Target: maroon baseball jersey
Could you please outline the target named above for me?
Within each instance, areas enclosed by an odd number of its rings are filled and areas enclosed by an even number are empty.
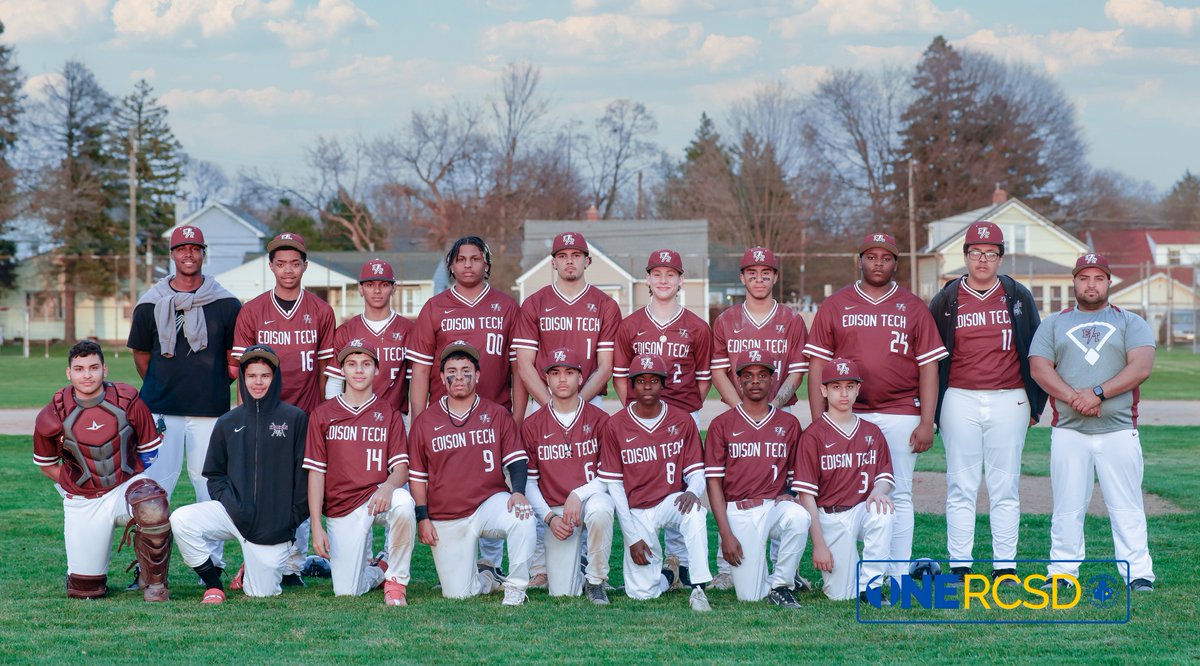
[[[1024,388],[1019,361],[1013,340],[1014,333],[1004,290],[999,280],[983,294],[969,287],[964,280],[960,280],[954,335],[954,349],[950,366],[949,387],[977,390],[1015,389]]]
[[[887,443],[880,429],[868,420],[856,417],[854,427],[848,434],[825,415],[802,433],[793,474],[792,488],[795,492],[814,495],[819,507],[852,506],[865,501],[877,482],[888,481],[894,485],[891,462]]]
[[[408,464],[407,442],[401,413],[376,396],[356,408],[348,405],[341,395],[321,403],[310,416],[303,465],[304,469],[325,474],[325,484],[323,514],[331,519],[347,515],[364,505],[397,464]]]
[[[550,406],[545,406],[526,418],[522,426],[522,434],[529,460],[529,478],[537,480],[540,492],[551,507],[563,505],[571,491],[587,483],[596,475],[599,456],[599,436],[609,417],[601,408],[581,400],[571,422],[564,427],[556,417]]]
[[[626,381],[629,376],[629,365],[634,357],[641,354],[653,354],[663,357],[670,375],[665,379],[661,397],[663,401],[689,412],[702,408],[704,396],[700,394],[697,381],[711,381],[711,355],[712,340],[710,328],[700,317],[684,308],[670,321],[659,323],[644,307],[623,320],[618,329],[614,351],[614,380]],[[627,403],[632,401],[633,396],[630,390]]]
[[[408,342],[407,357],[414,363],[430,366],[429,404],[433,404],[445,395],[445,388],[439,377],[438,360],[441,352],[448,344],[461,340],[479,350],[480,375],[477,386],[479,396],[511,409],[511,362],[515,357],[510,348],[512,332],[518,317],[519,307],[513,298],[487,285],[475,300],[468,300],[453,287],[433,297],[422,308]]]
[[[59,390],[51,401],[36,417],[34,431],[33,458],[36,465],[46,467],[62,464],[58,483],[67,494],[89,498],[99,497],[143,471],[144,467],[137,454],[155,451],[162,443],[150,410],[137,396],[137,390],[126,384],[106,383],[102,402],[85,407],[76,403],[73,388],[69,386]],[[121,447],[122,437],[118,430],[118,419],[114,411],[121,409],[118,405],[124,405],[125,417],[133,431],[127,435],[126,446]],[[65,423],[69,423],[71,430],[67,433]]]
[[[373,392],[388,404],[404,413],[408,412],[408,395],[405,369],[406,347],[414,324],[393,311],[378,333],[373,331],[361,314],[348,320],[336,329],[334,336],[335,355],[328,363],[325,370],[326,376],[344,380],[344,375],[335,354],[348,344],[351,340],[360,339],[377,350],[379,371],[373,384]]]
[[[704,444],[705,476],[709,478],[723,478],[723,489],[726,501],[738,501],[748,499],[773,499],[785,491],[794,466],[795,458],[802,429],[798,420],[789,413],[772,407],[762,421],[754,422],[740,405],[715,417],[708,428]]]
[[[856,411],[914,415],[920,415],[919,384],[919,366],[935,362],[948,355],[927,305],[906,289],[895,284],[879,299],[870,299],[856,283],[833,294],[819,308],[804,350],[807,355],[828,361],[838,356],[855,360],[864,380],[855,407]]]
[[[797,372],[808,372],[808,361],[803,352],[808,335],[804,320],[789,307],[776,302],[768,316],[760,322],[755,320],[748,312],[743,304],[726,309],[718,316],[713,325],[712,371],[727,373],[741,397],[741,387],[733,373],[743,356],[759,354],[775,359],[775,372],[772,378],[771,397],[775,396],[786,375]],[[794,395],[786,404],[795,404],[797,400]]]
[[[273,291],[269,290],[245,304],[239,313],[235,327],[232,355],[235,360],[240,358],[245,349],[254,344],[264,344],[270,346],[279,359],[279,371],[282,379],[281,400],[310,413],[324,398],[317,369],[318,361],[332,359],[334,355],[335,318],[332,308],[323,300],[307,290],[301,290],[300,295],[290,311],[286,312],[277,304]]]
[[[621,316],[619,307],[613,299],[590,283],[574,300],[569,300],[559,292],[554,283],[539,290],[525,300],[521,307],[517,325],[514,329],[512,347],[516,349],[530,349],[538,352],[534,366],[540,371],[549,361],[549,354],[556,348],[571,348],[582,352],[582,372],[585,382],[597,368],[597,352],[613,352]]]
[[[669,495],[686,489],[685,477],[694,472],[702,472],[704,467],[700,437],[694,421],[689,413],[663,403],[661,413],[649,426],[633,415],[632,404],[611,417],[601,435],[599,477],[606,482],[623,482],[630,508],[650,508],[656,506]]]
[[[504,474],[504,467],[513,462],[528,459],[509,411],[494,402],[478,397],[466,415],[451,415],[445,397],[415,418],[409,436],[410,482],[426,484],[430,518],[437,520],[454,520],[472,515],[484,501],[496,493],[509,491]]]

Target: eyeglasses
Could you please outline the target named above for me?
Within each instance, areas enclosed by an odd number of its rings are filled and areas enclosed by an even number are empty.
[[[993,251],[988,251],[970,250],[967,254],[970,259],[976,261],[982,260],[989,263],[996,261],[1001,257],[1000,253]]]

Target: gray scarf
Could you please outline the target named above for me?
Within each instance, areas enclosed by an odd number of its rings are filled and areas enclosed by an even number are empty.
[[[169,284],[175,276],[169,275],[154,285],[139,299],[138,305],[151,302],[154,306],[154,315],[162,356],[169,358],[174,356],[177,340],[177,331],[175,323],[175,312],[183,312],[183,332],[193,352],[201,351],[208,346],[208,336],[203,306],[222,299],[235,297],[210,276],[203,276],[202,286],[195,292],[177,292]]]

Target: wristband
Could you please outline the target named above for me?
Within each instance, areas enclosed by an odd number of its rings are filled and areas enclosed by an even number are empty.
[[[547,526],[551,526],[554,518],[559,517],[553,511],[547,512],[547,516],[544,521]]]
[[[428,505],[417,505],[414,510],[416,521],[418,522],[429,519]]]

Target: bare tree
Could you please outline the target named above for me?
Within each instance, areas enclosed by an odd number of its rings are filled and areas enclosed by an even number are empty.
[[[213,162],[204,160],[189,160],[188,176],[194,200],[198,206],[204,206],[211,200],[216,200],[229,195],[230,189],[230,181],[220,166]]]
[[[610,219],[619,192],[626,187],[639,170],[651,166],[658,155],[658,149],[646,138],[657,132],[657,122],[642,103],[626,99],[618,99],[608,105],[603,116],[595,122],[594,136],[583,143],[584,157],[590,173],[590,187],[594,205],[600,210],[602,219]]]
[[[800,167],[803,135],[803,128],[800,112],[802,100],[782,81],[758,87],[748,98],[733,102],[729,112],[730,122],[735,136],[744,136],[748,133],[754,136],[757,142],[770,147],[775,161],[783,171],[785,177],[791,179],[797,176]]]

